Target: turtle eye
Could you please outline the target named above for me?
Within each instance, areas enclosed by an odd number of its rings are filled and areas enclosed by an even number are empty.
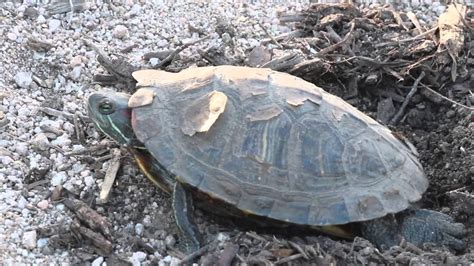
[[[113,113],[115,111],[115,107],[113,103],[108,99],[104,99],[100,101],[99,106],[99,111],[100,113],[105,115]]]

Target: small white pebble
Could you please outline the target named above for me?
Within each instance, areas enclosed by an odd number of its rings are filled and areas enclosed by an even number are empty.
[[[219,234],[218,232],[217,239],[219,242],[224,242],[229,239],[229,236],[227,234],[223,233],[220,232]]]
[[[41,200],[41,201],[37,203],[37,207],[42,210],[44,210],[48,208],[49,204],[48,200]]]
[[[32,230],[34,231],[28,231],[23,233],[22,242],[23,246],[28,249],[33,249],[36,247],[37,235],[36,231]]]
[[[144,261],[146,259],[147,255],[146,253],[139,251],[138,252],[134,252],[130,258],[129,257],[129,261],[134,265],[132,266],[140,266],[142,261]]]
[[[122,25],[117,25],[114,29],[113,31],[113,35],[115,38],[122,39],[128,36],[128,31],[127,27],[126,27]]]
[[[143,234],[144,228],[143,224],[139,223],[138,222],[135,226],[135,233],[139,236],[141,236]]]
[[[173,247],[175,245],[176,241],[174,237],[172,236],[174,235],[168,235],[165,239],[165,245],[168,247]]]
[[[14,78],[17,85],[22,88],[28,88],[31,84],[33,80],[32,79],[32,74],[29,72],[18,72],[15,76]]]
[[[51,19],[49,22],[48,27],[49,25],[49,31],[52,33],[56,32],[60,27],[61,25],[61,21],[56,19]]]
[[[41,238],[37,240],[37,247],[40,248],[41,248],[47,245],[49,240],[48,238]]]
[[[102,266],[100,265],[104,262],[104,258],[103,257],[99,257],[97,258],[93,261],[91,265],[94,266]]]
[[[26,199],[22,196],[21,195],[18,199],[17,203],[17,207],[21,209],[24,209],[28,203]]]
[[[7,35],[7,38],[12,41],[16,41],[17,37],[17,35],[15,33],[11,32],[10,31]]]

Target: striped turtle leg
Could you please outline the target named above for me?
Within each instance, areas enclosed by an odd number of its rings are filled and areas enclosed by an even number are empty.
[[[193,206],[192,202],[192,198],[189,194],[179,182],[175,182],[173,187],[172,200],[172,205],[177,226],[179,230],[179,234],[180,250],[188,254],[194,252],[200,248],[200,235],[194,222],[192,218]]]

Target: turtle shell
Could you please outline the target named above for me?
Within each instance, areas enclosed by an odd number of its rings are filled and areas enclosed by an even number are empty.
[[[396,138],[389,130],[341,99],[304,80],[291,75],[266,69],[229,66],[218,66],[187,69],[177,73],[154,70],[144,70],[133,73],[139,89],[130,99],[129,104],[133,108],[132,123],[136,135],[152,154],[177,180],[211,196],[230,204],[245,212],[291,223],[309,225],[333,225],[373,219],[406,209],[410,202],[418,201],[429,184],[413,150]]]

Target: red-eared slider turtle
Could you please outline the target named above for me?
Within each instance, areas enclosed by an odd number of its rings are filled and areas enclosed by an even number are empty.
[[[427,210],[409,208],[411,203],[420,199],[429,184],[412,146],[396,138],[389,130],[344,101],[314,85],[294,76],[266,69],[229,66],[189,68],[178,73],[144,69],[133,73],[138,89],[133,95],[110,92],[98,92],[89,96],[88,105],[90,116],[98,128],[118,142],[127,146],[136,158],[141,170],[162,190],[171,194],[176,221],[188,252],[196,250],[200,244],[197,230],[190,219],[188,209],[193,198],[212,198],[212,202],[220,202],[214,208],[221,206],[231,207],[244,217],[255,218],[286,224],[311,226],[336,235],[344,234],[335,225],[355,224],[361,235],[378,245],[392,246],[399,243],[402,237],[418,246],[427,241],[449,246],[457,250],[463,249],[464,243],[461,239],[465,228],[445,214]]]

